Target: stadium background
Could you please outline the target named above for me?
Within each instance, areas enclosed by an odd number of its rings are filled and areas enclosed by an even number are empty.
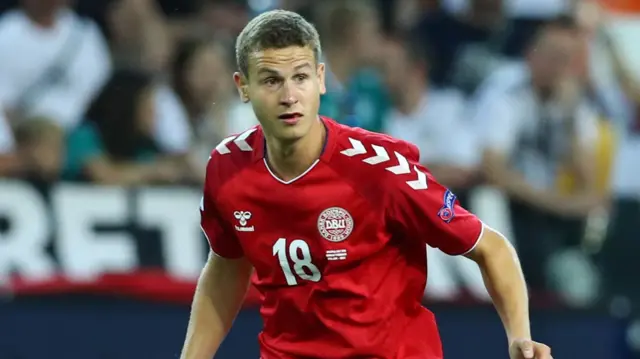
[[[394,1],[226,0],[6,0],[0,1],[0,146],[0,359],[65,358],[178,358],[195,281],[208,252],[198,227],[199,188],[208,151],[221,139],[254,123],[249,106],[238,103],[231,80],[233,39],[251,17],[270,8],[291,8],[310,18],[320,29],[330,69],[350,69],[347,86],[329,75],[329,93],[323,98],[322,113],[347,123],[378,130],[389,129],[390,112],[408,77],[415,75],[393,61],[398,45],[431,50],[417,57],[429,65],[425,73],[429,87],[453,89],[470,109],[481,81],[509,61],[521,61],[529,43],[544,22],[561,14],[573,16],[584,33],[584,62],[588,64],[583,87],[585,99],[594,86],[596,74],[621,65],[611,60],[613,48],[632,81],[640,80],[640,6],[634,0],[605,0],[600,4],[585,0],[398,0]],[[606,246],[619,240],[607,232],[607,224],[629,211],[617,212],[606,206],[605,215],[596,215],[570,245],[557,247],[550,255],[563,254],[560,260],[541,263],[542,271],[555,280],[531,286],[533,335],[553,347],[555,358],[610,359],[639,357],[640,325],[636,323],[638,282],[632,247]],[[435,256],[430,262],[430,280],[424,303],[437,314],[447,358],[506,358],[504,334],[475,269],[464,259],[451,261]],[[620,117],[599,107],[598,169],[601,190],[614,201],[618,195],[610,177],[613,165],[640,169],[640,156],[620,158],[622,138],[632,136]],[[482,181],[480,164],[473,164],[474,181],[461,187],[465,203],[488,223],[509,234],[517,246],[504,193]],[[217,358],[258,358],[256,335],[261,325],[256,305],[259,300],[253,291]],[[602,252],[624,264],[615,279],[621,292],[609,290],[608,278],[599,261]],[[475,135],[460,128],[443,132],[450,143],[434,153],[455,153],[456,146]],[[561,191],[571,191],[572,174],[559,172],[556,182]],[[490,66],[448,66],[469,55],[471,64],[494,64]],[[627,230],[637,234],[639,216],[631,216]],[[419,121],[447,125],[426,112]],[[603,46],[600,33],[607,33],[612,47]],[[461,50],[469,44],[479,45],[479,53]],[[627,92],[618,95],[633,103],[637,99]],[[460,81],[459,71],[471,74]],[[541,227],[539,237],[548,235]]]

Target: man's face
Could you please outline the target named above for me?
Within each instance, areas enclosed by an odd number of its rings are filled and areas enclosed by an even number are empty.
[[[55,11],[65,6],[69,5],[70,0],[21,0],[22,6],[33,11],[44,12],[48,12]]]
[[[285,141],[293,141],[304,137],[310,130],[318,115],[320,95],[325,93],[324,70],[324,64],[318,64],[311,48],[294,46],[281,49],[269,49],[252,53],[249,59],[248,79],[237,73],[233,75],[243,100],[251,102],[254,111],[266,134]]]
[[[576,35],[569,30],[551,29],[540,37],[532,49],[529,50],[529,63],[531,67],[533,79],[540,86],[552,88],[559,81],[565,78],[571,71],[576,57],[579,44]]]
[[[426,68],[427,64],[413,61],[405,45],[393,42],[389,42],[385,47],[383,72],[385,83],[393,99],[400,102],[410,91],[418,89],[416,80],[424,84],[423,78],[425,80],[427,70]],[[424,87],[418,90],[424,90]]]
[[[349,35],[353,39],[352,44],[353,54],[350,56],[356,56],[360,63],[367,64],[374,63],[380,60],[382,37],[379,21],[373,17],[369,20],[363,20],[353,23],[353,33]]]

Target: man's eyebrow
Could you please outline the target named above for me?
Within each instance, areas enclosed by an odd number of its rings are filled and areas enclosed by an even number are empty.
[[[257,73],[260,75],[263,74],[276,75],[280,75],[280,74],[277,70],[265,67],[264,68],[260,68]],[[301,64],[294,67],[294,71],[299,71],[303,69],[312,69],[312,66],[308,63],[303,63],[305,64]]]
[[[295,71],[298,71],[307,68],[307,69],[311,69],[312,68],[310,64],[309,63],[305,63],[300,65],[299,65],[294,68]]]
[[[280,74],[276,70],[268,68],[262,68],[258,70],[258,74],[269,74],[276,75]]]

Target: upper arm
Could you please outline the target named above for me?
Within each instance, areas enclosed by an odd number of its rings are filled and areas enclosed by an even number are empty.
[[[241,288],[244,284],[248,285],[251,277],[253,267],[246,257],[234,258],[226,258],[216,254],[215,252],[211,251],[209,255],[203,271],[208,273],[224,275],[226,280],[231,280],[241,285]]]
[[[475,247],[464,255],[468,258],[480,264],[484,262],[489,258],[498,256],[503,253],[512,256],[516,255],[515,249],[507,239],[500,233],[489,226],[483,225],[482,232]]]
[[[217,207],[215,200],[215,189],[218,184],[218,180],[214,163],[216,156],[215,152],[208,164],[207,168],[203,194],[200,205],[201,223],[201,228],[206,237],[212,251],[217,255],[221,257],[232,259],[240,258],[244,256],[244,252],[236,235],[230,228],[230,224],[223,218]]]
[[[480,236],[482,229],[482,224],[478,218],[459,205],[454,194],[435,180],[425,167],[413,160],[409,161],[411,172],[404,174],[389,174],[387,183],[389,187],[387,210],[387,215],[392,224],[394,233],[400,232],[404,237],[419,240],[448,254],[453,255],[465,254],[475,246]]]

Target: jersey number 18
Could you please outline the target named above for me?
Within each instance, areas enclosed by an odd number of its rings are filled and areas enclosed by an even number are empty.
[[[287,240],[284,238],[280,238],[273,244],[273,256],[277,256],[280,265],[288,285],[293,286],[298,284],[297,278],[314,282],[318,282],[321,278],[321,274],[317,266],[313,265],[309,246],[304,240],[298,239],[293,240],[287,246]],[[293,262],[293,271],[291,267],[290,261]]]

